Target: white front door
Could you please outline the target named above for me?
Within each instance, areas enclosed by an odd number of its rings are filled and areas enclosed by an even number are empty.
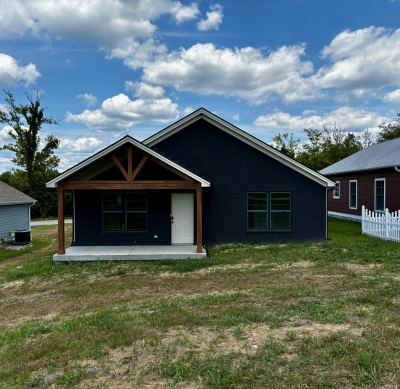
[[[194,244],[194,193],[171,193],[171,244]]]

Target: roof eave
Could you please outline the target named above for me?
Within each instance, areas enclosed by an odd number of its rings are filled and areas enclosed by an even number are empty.
[[[27,200],[25,201],[14,201],[4,202],[0,202],[0,206],[18,205],[33,205],[38,201],[34,200]]]
[[[394,164],[396,165],[391,165],[387,166],[370,168],[366,169],[362,169],[350,170],[336,172],[328,173],[319,173],[325,176],[328,176],[340,174],[348,174],[353,173],[370,171],[377,170],[390,169],[400,165],[400,164]]]

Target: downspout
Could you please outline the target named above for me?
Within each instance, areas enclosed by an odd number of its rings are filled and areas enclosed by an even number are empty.
[[[328,224],[328,192],[332,191],[336,188],[334,187],[326,191],[326,230],[327,234],[326,238],[329,240],[333,240],[327,235],[329,235]]]
[[[396,166],[394,166],[394,169],[398,172],[400,173],[400,168]]]

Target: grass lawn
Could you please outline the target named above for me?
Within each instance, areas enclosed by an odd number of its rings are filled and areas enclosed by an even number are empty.
[[[361,235],[359,223],[331,219],[329,223],[330,242],[322,243],[275,245],[225,245],[212,249],[208,259],[152,262],[103,262],[76,264],[65,266],[53,264],[52,257],[56,250],[56,225],[32,229],[34,246],[17,252],[0,247],[0,388],[189,388],[356,388],[360,387],[399,388],[400,382],[400,243],[386,242]],[[66,225],[67,242],[71,235],[71,225]]]

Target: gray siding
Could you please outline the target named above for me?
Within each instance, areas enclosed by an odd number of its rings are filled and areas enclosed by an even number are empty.
[[[29,205],[11,205],[9,206],[0,206],[0,238],[8,238],[11,231],[20,230],[29,230]]]

